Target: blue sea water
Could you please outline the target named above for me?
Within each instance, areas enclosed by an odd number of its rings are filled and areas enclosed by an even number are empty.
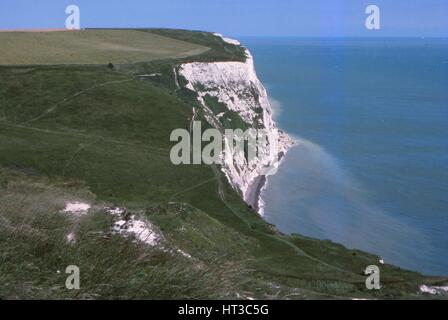
[[[312,237],[331,240],[380,255],[388,263],[430,274],[448,275],[448,39],[379,39],[247,38],[242,41],[251,51],[254,57],[258,75],[268,90],[279,126],[297,139],[297,144],[286,156],[277,174],[271,177],[263,197],[265,203],[265,218],[286,233],[297,233]]]

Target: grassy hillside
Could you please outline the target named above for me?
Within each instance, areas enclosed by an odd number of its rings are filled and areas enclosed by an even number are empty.
[[[378,264],[378,257],[356,250],[348,250],[332,242],[281,234],[252,211],[229,185],[218,167],[202,165],[173,166],[169,160],[170,132],[176,128],[189,128],[193,105],[199,108],[193,92],[175,85],[173,67],[191,57],[175,59],[168,59],[121,65],[112,70],[105,65],[86,65],[20,66],[0,67],[0,232],[0,298],[243,298],[248,297],[277,299],[336,298],[368,297],[373,298],[400,298],[419,297],[418,285],[443,283],[447,279],[429,278],[389,265],[381,267],[383,290],[369,291],[365,288],[363,271],[367,265]],[[153,223],[163,237],[162,245],[152,247],[111,232],[114,218],[104,211],[107,206],[125,206],[128,211]],[[210,50],[194,58],[203,60],[242,54],[239,47],[232,48],[211,34],[197,32],[153,30],[154,32],[190,41],[192,46],[207,44],[206,38],[213,39]],[[81,268],[81,290],[70,291],[65,288],[65,267],[71,263]],[[93,206],[88,214],[76,218],[60,213],[66,201],[83,201]],[[70,243],[65,239],[70,232],[76,233],[76,243]],[[159,75],[143,78],[138,75],[155,73]]]
[[[0,65],[20,65],[24,64],[33,65],[78,64],[106,64],[110,62],[115,64],[130,63],[142,61],[147,61],[164,58],[177,58],[200,54],[208,50],[208,47],[139,30],[81,30],[76,31],[34,32],[0,32],[0,45],[2,54],[0,56]]]

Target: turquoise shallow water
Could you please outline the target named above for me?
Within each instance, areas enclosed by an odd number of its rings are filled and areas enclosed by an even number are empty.
[[[310,39],[288,38],[247,38],[242,41],[251,51],[254,57],[258,75],[267,88],[280,127],[297,139],[297,146],[290,151],[277,174],[269,178],[268,186],[263,195],[265,203],[265,218],[286,233],[298,233],[313,237],[333,240],[349,247],[362,249],[382,256],[387,262],[429,274],[448,275],[448,39]]]

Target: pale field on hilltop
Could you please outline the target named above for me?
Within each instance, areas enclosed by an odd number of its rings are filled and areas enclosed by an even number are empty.
[[[206,47],[158,35],[142,30],[114,30],[90,30],[43,32],[29,32],[15,31],[0,32],[0,65],[43,65],[66,64],[106,64],[110,62],[116,64],[139,62],[171,58],[180,58],[200,54],[208,50]]]

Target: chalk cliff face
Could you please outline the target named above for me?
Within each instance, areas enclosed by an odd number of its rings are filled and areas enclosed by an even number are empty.
[[[268,141],[274,146],[280,156],[284,155],[293,143],[289,136],[278,129],[272,117],[272,113],[266,90],[257,77],[252,56],[248,50],[246,50],[247,57],[245,62],[215,62],[209,63],[197,62],[182,64],[179,68],[179,75],[183,76],[188,82],[186,87],[196,92],[199,100],[204,108],[204,113],[207,120],[213,127],[223,130],[220,119],[226,116],[225,113],[214,114],[204,97],[209,96],[215,98],[230,110],[237,113],[249,128],[265,129]],[[241,192],[243,199],[249,204],[253,206],[262,214],[262,204],[259,194],[265,183],[264,175],[269,174],[267,169],[278,167],[277,157],[261,157],[249,162],[235,154],[233,160],[225,159],[222,169],[232,186]],[[223,38],[224,41],[237,45],[240,44],[235,40]]]

